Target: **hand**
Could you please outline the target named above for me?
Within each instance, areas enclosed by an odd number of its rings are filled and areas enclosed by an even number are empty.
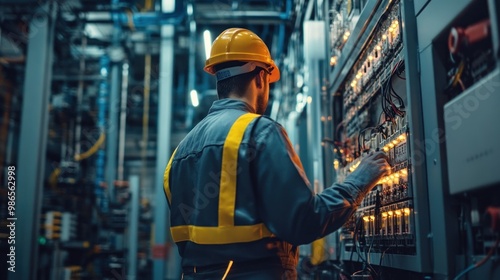
[[[391,168],[388,162],[388,159],[384,152],[375,152],[363,158],[358,166],[352,173],[348,175],[347,179],[351,178],[354,181],[360,184],[359,187],[368,191],[372,189],[380,179],[381,177],[390,173]]]

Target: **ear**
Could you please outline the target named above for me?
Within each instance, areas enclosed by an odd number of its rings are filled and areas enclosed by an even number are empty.
[[[259,71],[259,74],[255,76],[256,85],[259,89],[264,87],[265,74],[264,70],[260,70],[262,71]]]

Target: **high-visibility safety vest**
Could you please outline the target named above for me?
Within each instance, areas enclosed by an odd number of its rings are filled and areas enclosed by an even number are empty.
[[[238,118],[231,127],[225,140],[222,152],[222,160],[220,176],[219,189],[218,226],[179,225],[171,227],[171,234],[175,242],[190,241],[199,244],[226,244],[255,241],[264,238],[274,236],[263,223],[251,225],[234,225],[237,184],[238,166],[238,158],[240,146],[245,132],[250,123],[260,115],[249,113],[245,113]],[[169,161],[164,174],[164,190],[170,205],[172,201],[170,181],[170,172],[172,167],[172,163],[176,153],[177,148],[173,153]]]

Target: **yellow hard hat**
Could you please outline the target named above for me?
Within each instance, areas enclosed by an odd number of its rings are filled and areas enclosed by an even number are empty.
[[[250,67],[246,64],[240,67],[231,67],[232,71],[225,71],[224,78],[226,78],[252,71],[257,66],[262,66],[270,72],[270,83],[278,81],[280,77],[280,71],[272,59],[268,48],[261,38],[251,31],[241,28],[231,28],[222,32],[215,40],[212,45],[210,56],[206,61],[204,69],[207,72],[215,76],[216,72],[213,67],[218,64],[233,61],[253,62]],[[218,80],[221,80],[218,74]]]

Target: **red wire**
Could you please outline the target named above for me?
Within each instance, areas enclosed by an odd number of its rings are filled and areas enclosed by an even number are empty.
[[[482,260],[475,264],[475,267],[478,267],[484,264],[493,254],[497,247],[500,242],[500,236],[499,236],[496,241],[495,243],[490,249],[487,255]]]
[[[458,82],[459,83],[462,90],[462,91],[466,91],[464,90],[466,89],[461,79],[459,77]]]

